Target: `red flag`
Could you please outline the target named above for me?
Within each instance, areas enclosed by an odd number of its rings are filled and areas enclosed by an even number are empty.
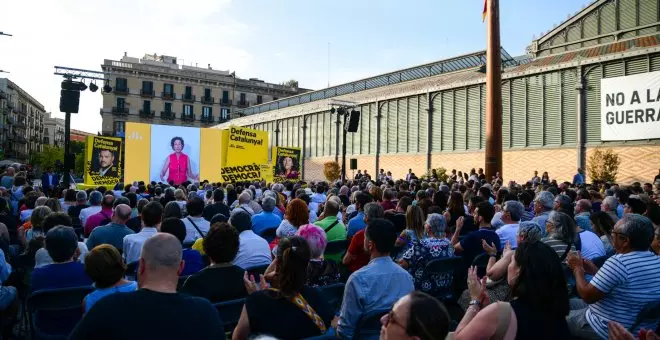
[[[487,12],[487,0],[484,0],[484,5],[482,15],[482,22],[484,22],[486,18]]]

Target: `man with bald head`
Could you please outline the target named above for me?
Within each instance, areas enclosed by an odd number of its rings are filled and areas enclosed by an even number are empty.
[[[86,244],[89,250],[101,244],[111,244],[121,252],[123,252],[123,240],[126,235],[134,234],[133,230],[127,227],[126,223],[131,218],[132,210],[128,204],[119,204],[115,206],[110,223],[96,228],[91,233]]]
[[[225,338],[223,326],[216,309],[205,299],[182,294],[176,292],[179,276],[184,266],[181,243],[175,236],[165,233],[158,233],[144,242],[138,268],[138,290],[133,292],[109,295],[95,304],[78,324],[68,339],[218,339]]]

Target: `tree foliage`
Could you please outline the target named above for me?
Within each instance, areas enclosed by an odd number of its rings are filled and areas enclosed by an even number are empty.
[[[56,161],[64,162],[64,149],[50,145],[43,145],[43,151],[35,154],[32,161],[33,165],[38,166],[40,169],[44,170],[50,167],[55,168]]]
[[[341,175],[340,167],[338,163],[334,161],[332,161],[324,163],[324,174],[326,178],[330,183],[339,179]]]
[[[439,168],[435,168],[437,175],[438,181],[443,182],[447,182],[449,178],[449,174],[448,176],[447,171],[444,167],[437,167]],[[431,178],[433,168],[424,175],[424,178]]]
[[[287,86],[293,88],[298,88],[298,84],[299,84],[297,80],[292,79],[287,81],[283,83],[282,84],[282,85]]]
[[[589,158],[587,168],[592,181],[605,182],[615,182],[620,164],[620,159],[618,154],[611,149],[603,149],[597,148]]]

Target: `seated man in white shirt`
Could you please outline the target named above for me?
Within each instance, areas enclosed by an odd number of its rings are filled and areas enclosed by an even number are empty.
[[[157,234],[162,219],[163,209],[162,205],[158,202],[149,202],[142,210],[141,216],[142,222],[142,227],[141,231],[135,234],[126,235],[123,240],[123,256],[126,264],[129,264],[139,260],[144,242],[148,239]]]
[[[82,226],[84,226],[88,217],[95,214],[100,212],[102,208],[101,203],[103,199],[103,195],[97,191],[92,191],[89,196],[89,202],[90,206],[81,210],[79,215],[80,221]]]
[[[243,211],[237,211],[231,215],[229,222],[239,233],[239,248],[238,253],[234,259],[233,264],[244,269],[260,266],[265,266],[271,263],[272,258],[268,242],[263,238],[255,234],[252,230],[252,223],[250,214]]]
[[[504,203],[502,209],[501,220],[504,224],[500,228],[495,231],[500,238],[501,244],[501,248],[503,250],[508,240],[512,249],[517,248],[517,237],[520,220],[524,211],[524,206],[520,202],[511,200]]]
[[[210,228],[210,222],[203,217],[204,206],[204,202],[202,198],[196,196],[186,202],[186,210],[190,216],[181,219],[185,225],[186,229],[186,236],[183,242],[193,242],[199,238],[203,238],[208,232]]]

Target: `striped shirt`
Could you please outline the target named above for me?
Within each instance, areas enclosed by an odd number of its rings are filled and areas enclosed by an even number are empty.
[[[645,305],[650,302],[660,300],[660,258],[649,251],[635,251],[624,254],[618,254],[609,258],[591,281],[590,284],[606,295],[602,299],[590,305],[586,312],[586,318],[591,327],[603,338],[608,338],[608,321],[617,321],[626,329],[632,326],[638,314]],[[653,329],[656,325],[642,323],[641,328]],[[639,327],[633,331],[638,332]]]
[[[556,252],[558,257],[560,258],[564,257],[564,261],[562,262],[566,262],[567,256],[563,256],[568,248],[567,243],[561,240],[556,239],[549,237],[547,237],[540,240],[549,246]],[[573,243],[568,251],[576,251],[575,245]]]

